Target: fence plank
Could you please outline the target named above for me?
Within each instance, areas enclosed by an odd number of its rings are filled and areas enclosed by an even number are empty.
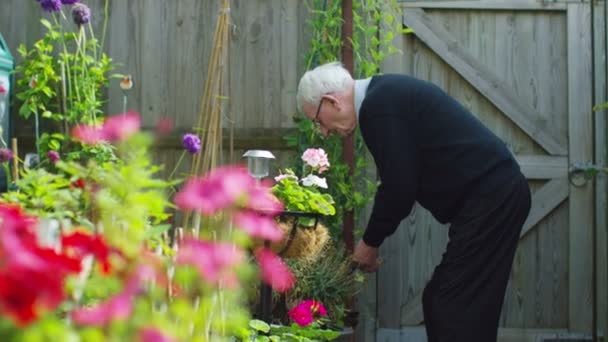
[[[592,160],[592,140],[591,109],[591,92],[589,79],[591,74],[590,35],[590,12],[588,4],[568,4],[568,74],[569,84],[568,88],[569,110],[569,136],[570,140],[569,153],[571,161],[587,161]],[[593,208],[593,184],[590,182],[581,187],[570,186],[570,247],[569,270],[569,328],[575,331],[589,331],[591,322],[591,308],[593,297],[591,286],[591,245],[592,241],[591,236]]]
[[[410,9],[404,12],[404,23],[415,31],[416,35],[427,44],[452,67],[456,70],[505,114],[551,154],[560,155],[566,155],[565,139],[555,132],[534,108],[521,102],[517,95],[499,78],[485,66],[480,63],[460,46],[456,40],[445,29],[433,22],[425,12],[419,9]]]

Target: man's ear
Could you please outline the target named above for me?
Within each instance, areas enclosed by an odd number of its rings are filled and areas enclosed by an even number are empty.
[[[325,94],[321,97],[325,99],[325,101],[330,103],[339,111],[341,108],[341,102],[339,97],[335,96],[335,94]]]

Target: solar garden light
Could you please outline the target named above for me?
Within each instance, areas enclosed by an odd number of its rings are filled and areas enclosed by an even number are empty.
[[[270,152],[265,150],[249,150],[242,156],[248,158],[248,171],[251,176],[259,180],[269,175],[269,163],[271,159],[275,159],[274,155]]]

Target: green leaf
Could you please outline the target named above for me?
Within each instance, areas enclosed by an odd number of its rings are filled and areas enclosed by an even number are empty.
[[[48,30],[52,30],[52,26],[50,22],[46,19],[41,19],[40,21],[42,25],[48,29]]]
[[[270,325],[267,323],[263,321],[255,319],[254,319],[249,322],[249,325],[251,328],[264,333],[268,333],[270,330]]]
[[[171,228],[171,224],[160,224],[162,225],[157,225],[152,227],[148,229],[144,232],[143,237],[145,239],[157,238],[161,236],[162,234],[166,232]]]

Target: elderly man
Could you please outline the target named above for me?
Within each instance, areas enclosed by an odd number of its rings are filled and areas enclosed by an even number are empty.
[[[298,108],[316,124],[322,135],[335,134],[348,137],[359,126],[363,139],[375,161],[380,179],[371,215],[362,239],[355,248],[353,259],[364,271],[375,272],[378,268],[378,248],[397,228],[401,220],[409,214],[415,201],[430,211],[439,222],[450,223],[448,245],[441,261],[423,292],[423,305],[426,330],[429,342],[487,342],[496,340],[499,318],[510,271],[520,232],[530,209],[530,191],[517,163],[503,142],[455,100],[433,84],[404,75],[381,75],[355,81],[340,63],[328,63],[307,72],[301,78],[298,89]]]

